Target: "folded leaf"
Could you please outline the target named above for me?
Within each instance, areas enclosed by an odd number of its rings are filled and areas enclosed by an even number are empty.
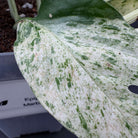
[[[101,0],[72,0],[43,0],[40,9],[38,17],[34,20],[25,20],[19,23],[17,29],[18,33],[14,48],[15,57],[20,69],[36,96],[44,107],[48,111],[60,122],[67,128],[78,136],[87,138],[92,137],[138,137],[138,95],[130,92],[127,87],[130,85],[138,85],[138,33],[123,21],[121,15],[113,8]]]
[[[110,4],[115,8],[124,16],[137,9],[138,9],[138,1],[136,0],[103,0],[109,3]]]

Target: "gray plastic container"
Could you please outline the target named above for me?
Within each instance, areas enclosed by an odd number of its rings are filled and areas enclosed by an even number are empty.
[[[11,138],[20,137],[22,135],[31,134],[36,133],[43,132],[47,131],[52,133],[53,132],[57,132],[61,130],[61,125],[51,116],[47,113],[41,113],[37,114],[33,114],[31,115],[22,116],[11,118],[4,119],[0,120],[0,138],[2,138],[2,135],[5,135],[5,138]]]
[[[5,81],[9,80],[8,81],[10,80],[23,79],[23,77],[21,73],[22,72],[20,72],[14,57],[14,53],[12,52],[8,52],[6,53],[0,53],[0,81]]]
[[[18,136],[22,135],[41,132],[45,131],[54,132],[60,131],[62,127],[45,109],[41,106],[39,102],[35,97],[30,88],[24,79],[20,71],[19,70],[15,60],[13,52],[10,52],[6,53],[0,53],[0,138],[4,137],[4,135],[9,138],[20,137]]]

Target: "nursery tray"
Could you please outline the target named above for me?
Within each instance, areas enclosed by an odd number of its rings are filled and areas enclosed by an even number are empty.
[[[34,95],[28,85],[24,79],[21,80],[4,81],[0,81],[0,131],[1,131],[9,138],[18,137],[22,135],[41,132],[45,131],[54,132],[60,131],[62,127],[41,105]]]
[[[5,53],[0,53],[0,81],[7,81],[12,80],[23,79],[23,77],[20,71],[19,70],[19,69],[15,60],[14,53],[12,52],[7,52]]]
[[[44,109],[36,98],[32,91],[25,80],[24,80],[22,75],[19,70],[14,57],[13,53],[9,53],[0,53],[0,138],[2,138],[2,133],[7,136],[6,137],[10,138],[19,137],[20,135],[24,135],[28,134],[41,132],[45,131],[54,132],[60,131],[62,127],[48,112]]]

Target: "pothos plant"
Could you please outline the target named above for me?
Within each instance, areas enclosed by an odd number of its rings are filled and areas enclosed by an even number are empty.
[[[138,95],[129,91],[128,85],[138,85],[138,33],[126,23],[122,15],[131,19],[132,15],[137,16],[138,1],[134,0],[84,0],[42,0],[40,8],[37,17],[32,19],[24,19],[18,23],[17,30],[17,38],[14,45],[14,52],[17,63],[24,77],[32,89],[34,93],[46,110],[51,114],[68,129],[79,137],[85,138],[98,137],[138,137]]]

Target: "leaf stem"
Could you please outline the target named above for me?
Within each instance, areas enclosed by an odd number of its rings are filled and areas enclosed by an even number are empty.
[[[38,12],[41,4],[41,0],[36,0],[37,4],[37,10]]]
[[[15,0],[8,0],[8,3],[10,10],[11,15],[15,22],[19,19],[19,14],[18,16],[17,8],[15,2]]]

